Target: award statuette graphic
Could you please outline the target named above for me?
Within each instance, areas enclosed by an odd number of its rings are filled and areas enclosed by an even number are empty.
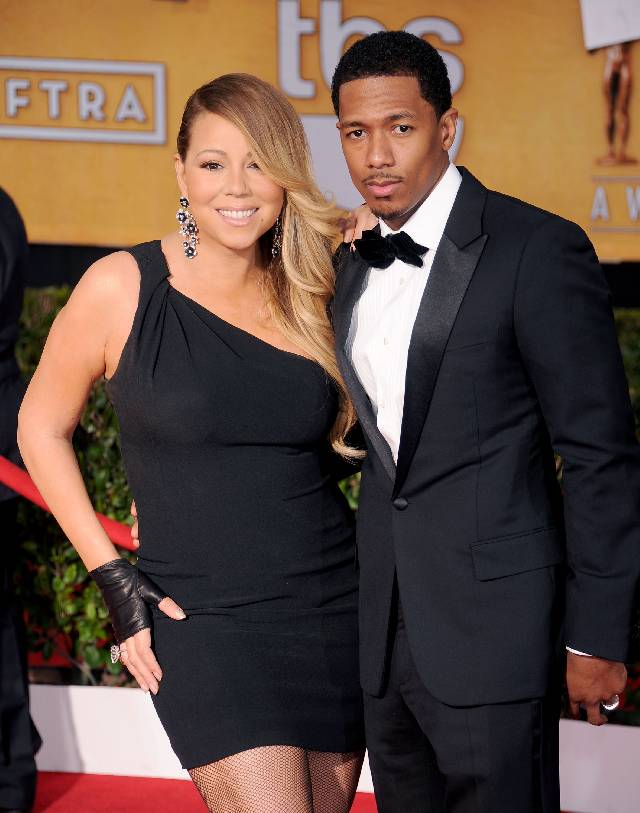
[[[580,7],[585,48],[590,52],[604,51],[604,72],[601,86],[604,97],[604,129],[606,141],[606,152],[595,159],[599,165],[608,167],[638,163],[637,159],[629,155],[627,149],[632,128],[631,113],[631,102],[633,83],[632,53],[635,41],[640,40],[640,3],[636,0],[580,0]]]
[[[605,115],[605,132],[608,149],[605,155],[597,159],[598,164],[605,166],[636,164],[638,160],[627,153],[627,147],[630,129],[630,121],[629,108],[632,89],[632,66],[631,51],[633,43],[628,42],[607,46],[603,82],[603,90],[606,104]]]

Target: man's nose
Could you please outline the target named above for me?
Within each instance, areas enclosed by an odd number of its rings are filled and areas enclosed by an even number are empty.
[[[367,165],[373,168],[379,168],[391,166],[395,163],[392,149],[387,138],[382,134],[372,134],[368,145],[367,156]]]

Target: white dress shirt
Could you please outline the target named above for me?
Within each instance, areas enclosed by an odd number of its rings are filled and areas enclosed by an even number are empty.
[[[355,371],[370,400],[376,415],[378,429],[389,445],[395,461],[397,460],[403,413],[407,359],[411,334],[435,255],[462,180],[460,172],[451,164],[427,198],[401,229],[417,243],[428,248],[421,267],[416,267],[397,259],[387,268],[370,268],[363,293],[354,308],[347,346]],[[394,232],[380,220],[381,234],[385,236]]]

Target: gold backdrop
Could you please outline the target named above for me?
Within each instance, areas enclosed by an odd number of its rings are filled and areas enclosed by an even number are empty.
[[[337,141],[327,80],[342,48],[372,26],[426,31],[425,36],[446,55],[456,87],[455,102],[465,122],[455,161],[471,169],[486,185],[548,208],[580,223],[590,234],[602,260],[640,260],[640,165],[600,166],[596,160],[606,152],[603,85],[605,50],[588,53],[583,43],[579,0],[529,0],[525,4],[506,0],[393,0],[146,0],[27,0],[0,4],[0,182],[20,205],[32,241],[69,244],[125,245],[156,237],[175,227],[177,193],[171,160],[183,103],[193,89],[216,75],[233,71],[253,72],[284,89],[304,119],[314,152],[314,165],[322,189],[332,188],[340,202],[352,205],[345,169],[334,161]],[[631,96],[629,155],[640,157],[640,90]],[[640,42],[630,46],[636,60],[635,83],[640,86]]]

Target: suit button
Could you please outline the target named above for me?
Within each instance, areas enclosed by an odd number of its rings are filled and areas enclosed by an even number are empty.
[[[406,509],[408,505],[407,499],[403,497],[398,497],[393,500],[393,505],[397,510],[401,511]]]

